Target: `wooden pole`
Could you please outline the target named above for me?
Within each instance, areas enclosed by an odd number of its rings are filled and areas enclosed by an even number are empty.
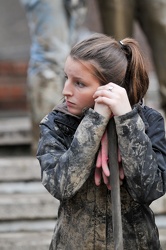
[[[114,243],[114,249],[117,250],[123,250],[123,238],[122,227],[121,210],[120,189],[119,171],[118,156],[118,143],[117,139],[116,128],[114,118],[111,118],[108,124],[108,136],[109,158],[110,178],[111,192],[112,212],[113,233]]]

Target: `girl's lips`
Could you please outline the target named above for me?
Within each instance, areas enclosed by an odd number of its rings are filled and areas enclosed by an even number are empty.
[[[69,106],[74,106],[75,104],[71,102],[66,100],[66,101],[67,106],[71,107]]]

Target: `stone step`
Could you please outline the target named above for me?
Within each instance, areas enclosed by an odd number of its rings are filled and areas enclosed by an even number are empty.
[[[156,225],[160,228],[166,229],[166,215],[156,215],[155,218]]]
[[[4,233],[25,232],[34,232],[53,231],[54,228],[56,223],[56,219],[52,220],[52,219],[43,219],[39,220],[26,220],[18,221],[20,220],[13,221],[9,221],[1,222],[0,225],[0,234]]]
[[[32,190],[32,193],[37,192],[41,193],[45,190],[40,183],[40,167],[38,161],[35,157],[27,157],[23,156],[25,157],[8,157],[0,158],[0,182],[1,180],[0,189],[0,193],[4,192],[8,193],[17,192],[25,192],[30,193]],[[164,196],[157,200],[152,203],[151,206],[152,210],[157,214],[166,214],[166,195],[164,195]],[[38,183],[30,183],[31,180],[35,180],[39,181]],[[10,184],[10,186],[8,182],[12,182]],[[13,182],[17,181],[17,183]]]
[[[49,245],[52,237],[52,231],[47,231],[43,232],[20,232],[8,233],[4,233],[0,234],[0,242],[1,250],[47,250],[49,249]],[[162,250],[166,250],[166,230],[164,229],[163,229],[159,231],[160,239],[162,247]]]
[[[10,181],[25,181],[36,180],[40,180],[40,168],[38,160],[34,157],[28,156],[24,156],[20,157],[0,157],[0,180],[1,182]]]
[[[21,193],[25,194],[28,193],[34,195],[32,194],[39,193],[48,193],[44,187],[41,182],[36,182],[36,181],[34,182],[10,182],[0,183],[0,194],[4,194],[9,195],[7,194]]]
[[[159,235],[162,248],[162,250],[166,250],[166,229],[165,228],[161,228],[161,230],[159,227]]]
[[[8,182],[4,183],[0,183],[0,194],[12,194],[17,193],[28,194],[35,195],[35,193],[40,194],[50,195],[44,187],[41,182]],[[164,196],[153,202],[150,206],[154,213],[160,215],[165,214],[166,216],[166,195],[164,195]]]
[[[48,218],[52,218],[57,216],[57,210],[59,205],[59,201],[52,197],[42,185],[40,182],[30,183],[0,183],[0,220],[6,220],[23,219]],[[164,196],[157,200],[152,203],[151,208],[154,211],[155,215],[166,215],[166,194]]]
[[[42,194],[46,196],[51,196],[52,199],[52,197],[43,186],[41,182],[11,182],[7,183],[0,183],[0,194],[4,195],[17,194],[27,194],[33,197],[34,196],[38,194]],[[157,200],[153,202],[150,206],[156,215],[161,215],[165,214],[166,216],[166,195],[164,195],[164,196]],[[12,197],[11,195],[10,197]]]
[[[22,232],[10,233],[6,233],[0,234],[0,249],[3,250],[44,250],[48,250],[52,235],[52,231],[47,231],[45,232]]]
[[[22,194],[11,194],[13,195],[0,194],[0,221],[26,220],[43,219],[52,219],[57,217],[59,202],[59,201],[54,198],[48,193],[42,194],[38,193],[38,194],[35,193],[31,194],[26,193]]]
[[[49,231],[53,230],[55,226],[56,222],[56,218],[52,219],[46,219],[34,220],[26,220],[4,221],[0,222],[0,233],[13,232],[25,232]],[[166,215],[162,216],[158,215],[156,217],[155,215],[155,220],[156,224],[160,231],[164,231],[166,237]]]
[[[0,146],[11,145],[25,145],[30,144],[32,140],[31,129],[31,124],[29,116],[27,115],[28,116],[12,117],[1,117],[0,120]]]
[[[158,199],[152,202],[152,204],[150,206],[152,210],[153,210],[155,214],[163,215],[165,214],[166,216],[166,193],[165,195]]]

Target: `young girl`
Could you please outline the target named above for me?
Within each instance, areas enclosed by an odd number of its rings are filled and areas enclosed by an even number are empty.
[[[111,173],[103,166],[97,166],[103,174],[96,176],[96,162],[100,149],[100,144],[109,120],[112,116],[115,121],[122,169],[120,177],[123,181],[120,188],[123,237],[124,250],[136,250],[140,249],[153,250],[161,249],[158,232],[155,222],[154,215],[149,206],[152,201],[164,195],[166,187],[166,146],[164,126],[164,121],[161,115],[156,111],[143,105],[142,100],[148,88],[149,81],[143,60],[138,45],[135,40],[127,38],[119,42],[110,37],[100,34],[94,34],[89,38],[75,45],[66,61],[64,70],[66,79],[63,91],[65,101],[43,119],[40,124],[41,132],[37,155],[41,166],[42,176],[42,183],[51,194],[60,201],[58,217],[51,244],[49,250],[99,250],[114,249],[111,201],[111,188],[106,180]]]

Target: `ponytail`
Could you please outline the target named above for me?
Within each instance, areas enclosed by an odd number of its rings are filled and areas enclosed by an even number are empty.
[[[122,86],[126,89],[131,105],[133,105],[137,103],[143,98],[147,91],[149,84],[149,80],[147,72],[145,68],[144,58],[143,57],[140,51],[139,45],[138,44],[134,39],[130,38],[126,38],[119,42],[121,43],[120,44],[121,48],[124,52],[126,56],[128,63],[124,80],[123,81]]]

